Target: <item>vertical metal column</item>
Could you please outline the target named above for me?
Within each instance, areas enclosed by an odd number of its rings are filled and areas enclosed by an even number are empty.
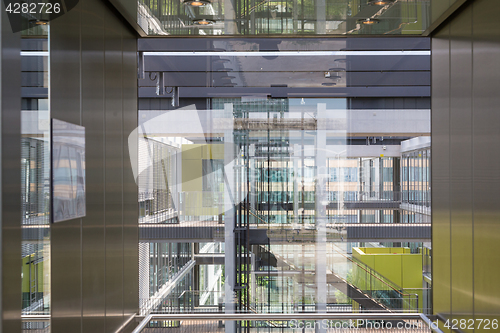
[[[321,35],[326,33],[326,1],[324,0],[315,0],[316,20],[316,34],[317,34]]]
[[[293,151],[294,154],[292,158],[293,158],[293,206],[294,224],[293,228],[299,228],[299,215],[298,211],[299,207],[299,181],[298,183],[299,177],[298,171],[299,169],[299,159],[300,155],[298,155],[299,151],[303,152],[303,149],[300,149],[300,145],[296,144],[295,143]]]
[[[235,227],[235,207],[234,194],[235,186],[234,170],[235,166],[234,135],[232,127],[233,117],[233,105],[227,102],[224,106],[224,117],[226,121],[226,126],[224,132],[224,180],[225,184],[224,189],[224,208],[225,214],[224,218],[225,230],[225,257],[224,261],[225,267],[225,313],[235,313],[236,308],[235,297],[235,292],[234,288],[236,284],[236,260],[235,235],[234,231]],[[236,333],[236,322],[232,321],[226,321],[225,328],[226,333]]]
[[[317,121],[315,151],[316,180],[315,197],[316,221],[315,265],[316,279],[316,310],[319,312],[326,312],[327,294],[327,266],[326,235],[326,182],[328,174],[326,160],[326,129],[321,126],[326,118],[326,104],[320,102],[317,106]],[[324,328],[320,328],[319,332],[323,332]]]
[[[232,35],[237,34],[237,30],[235,18],[236,18],[235,4],[234,0],[223,0],[224,2],[224,30],[226,35]]]
[[[392,192],[393,192],[392,196],[392,200],[402,202],[401,187],[400,160],[401,159],[395,156],[392,160],[393,179],[392,180],[393,185]],[[393,223],[401,223],[401,211],[398,209],[393,209]]]
[[[150,292],[149,288],[150,274],[150,243],[140,242],[139,245],[139,308],[140,314],[144,314],[143,309],[147,308],[146,303],[149,298]]]

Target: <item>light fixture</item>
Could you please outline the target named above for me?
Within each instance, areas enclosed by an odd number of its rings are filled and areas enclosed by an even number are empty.
[[[32,20],[29,21],[29,22],[34,25],[40,25],[38,26],[48,25],[48,20],[44,20],[34,19]]]
[[[357,23],[367,25],[371,25],[376,24],[380,22],[380,20],[371,18],[365,18],[367,19],[363,19],[357,20]]]
[[[334,72],[334,73],[327,71],[328,72],[324,72],[324,76],[325,78],[334,79],[339,79],[342,77],[340,76]]]
[[[207,19],[198,19],[193,21],[193,24],[198,25],[211,25],[215,23],[213,20]]]
[[[372,5],[383,6],[394,3],[396,1],[394,0],[369,0],[368,3],[368,4]]]
[[[210,1],[204,0],[186,0],[182,3],[193,7],[201,7],[210,4]]]

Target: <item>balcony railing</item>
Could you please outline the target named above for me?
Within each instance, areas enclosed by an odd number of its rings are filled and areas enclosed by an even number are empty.
[[[222,314],[153,314],[146,316],[132,333],[148,332],[148,328],[155,328],[155,332],[162,332],[161,328],[165,328],[165,332],[170,332],[172,328],[182,328],[182,332],[203,332],[207,333],[218,332],[225,332],[227,327],[240,328],[244,328],[246,332],[258,332],[263,329],[267,332],[288,332],[301,331],[312,332],[322,328],[324,332],[336,332],[340,331],[348,333],[355,332],[369,332],[390,330],[395,332],[416,333],[443,333],[437,326],[437,321],[432,321],[423,314],[398,314],[376,313],[367,314],[351,313],[336,313],[332,314],[316,313],[270,314],[240,313],[226,313]]]

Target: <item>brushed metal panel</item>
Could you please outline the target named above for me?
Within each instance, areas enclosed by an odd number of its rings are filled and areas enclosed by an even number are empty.
[[[21,312],[21,282],[19,274],[21,266],[21,199],[20,173],[21,149],[21,95],[20,75],[21,71],[20,46],[20,34],[13,34],[6,14],[3,10],[0,16],[0,90],[0,150],[1,154],[0,161],[0,183],[1,191],[0,224],[1,232],[0,237],[0,266],[1,280],[0,293],[1,297],[0,312],[2,319],[0,326],[0,332],[21,332],[20,316]]]
[[[52,314],[51,329],[53,333],[59,333],[67,332],[69,327],[73,327],[75,332],[79,332],[81,325],[81,219],[77,219],[51,225],[51,308]],[[80,53],[80,8],[77,6],[68,13],[51,22],[51,52],[50,56],[51,76],[51,117],[78,124],[81,122],[80,103],[80,65],[79,61]]]
[[[409,55],[399,56],[392,55],[386,56],[372,55],[366,56],[355,56],[349,57],[348,64],[344,64],[338,67],[350,71],[430,71],[430,56],[421,56]],[[282,71],[298,68],[302,71],[318,71],[322,72],[333,66],[331,57],[327,56],[313,58],[317,61],[304,62],[309,57],[281,57],[271,60],[257,60],[252,57],[239,56],[234,58],[224,66],[236,70],[239,68],[246,72],[257,71],[263,70],[264,72],[277,70]],[[220,56],[206,56],[196,61],[191,57],[174,56],[170,57],[145,56],[144,64],[146,72],[153,71],[176,72],[194,72],[217,71],[217,66],[213,65],[213,61],[220,59]],[[149,77],[146,77],[146,81],[149,81]]]
[[[51,310],[52,314],[51,323],[51,333],[68,332],[68,327],[72,327],[72,332],[80,332],[81,322],[81,226],[80,219],[72,220],[53,224],[51,228]]]
[[[451,226],[451,304],[454,319],[459,314],[472,314],[473,308],[473,251],[472,236],[473,232],[472,215],[472,165],[473,161],[472,142],[472,72],[471,11],[464,11],[450,23],[450,160],[450,192]]]
[[[496,250],[500,241],[500,207],[498,203],[498,190],[500,186],[500,150],[498,146],[500,139],[500,113],[498,109],[500,102],[500,95],[497,90],[500,85],[500,66],[498,59],[500,52],[500,28],[493,20],[500,13],[500,2],[493,0],[483,0],[472,3],[473,17],[473,99],[474,153],[474,301],[475,318],[483,318],[488,314],[500,319],[500,286],[497,279],[500,274],[500,252]]]
[[[433,281],[433,313],[447,312],[450,308],[450,216],[449,171],[450,167],[449,152],[450,141],[449,122],[449,75],[449,29],[443,28],[432,40],[432,105],[431,122],[432,144],[432,221],[433,261],[432,265]]]
[[[106,292],[106,327],[105,331],[110,333],[121,325],[123,314],[123,182],[122,101],[122,59],[121,22],[110,12],[106,12],[104,29],[105,63],[105,163],[106,167],[105,174],[105,222],[106,280],[105,284]]]
[[[137,40],[135,35],[128,32],[124,29],[122,33],[123,63],[122,77],[123,87],[123,168],[124,210],[123,243],[124,269],[123,267],[124,277],[123,302],[124,320],[133,314],[138,312],[139,296],[138,235],[138,189],[133,176],[131,163],[137,163],[137,161],[131,161],[129,153],[128,138],[130,134],[137,126],[138,121],[137,100],[137,78],[136,74],[137,58]]]
[[[51,102],[51,117],[55,118],[79,125],[81,121],[80,112],[80,65],[79,61],[80,53],[80,7],[78,5],[66,14],[51,22],[50,49],[50,58]]]
[[[54,74],[52,78],[52,108],[54,117],[79,124],[82,120],[87,132],[87,214],[81,225],[79,220],[70,221],[52,226],[52,301],[53,307],[52,332],[59,332],[97,332],[113,332],[123,323],[124,301],[124,250],[128,253],[128,274],[132,275],[127,292],[137,298],[137,265],[137,227],[137,193],[128,157],[124,155],[126,138],[124,126],[130,131],[137,125],[136,106],[127,112],[127,118],[122,118],[123,104],[136,103],[135,41],[129,30],[116,16],[116,12],[98,0],[89,0],[53,22],[51,41],[55,55],[51,60],[51,66]],[[125,248],[123,242],[123,203],[126,197],[129,204],[127,220],[131,230]],[[128,35],[127,56],[123,55],[122,33]],[[127,313],[136,312],[138,302],[129,302]],[[128,173],[128,186],[124,186],[124,167]],[[127,59],[127,68],[122,67],[123,59]],[[128,71],[127,76],[122,76],[122,71]],[[121,86],[127,86],[128,90],[124,92]],[[127,102],[122,101],[127,95]]]
[[[86,128],[87,140],[86,160],[87,164],[87,216],[83,218],[82,235],[82,332],[91,333],[105,332],[105,251],[104,208],[105,194],[104,179],[105,170],[104,155],[105,157],[104,145],[105,132],[104,123],[104,38],[103,32],[104,24],[103,11],[107,8],[100,2],[95,0],[81,2],[82,20],[85,24],[81,37],[82,52],[81,56],[82,84],[82,112],[83,124]]]

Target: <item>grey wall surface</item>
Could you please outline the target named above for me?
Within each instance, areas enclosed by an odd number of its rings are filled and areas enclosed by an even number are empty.
[[[86,155],[87,217],[55,224],[51,226],[52,265],[51,277],[52,285],[52,333],[67,332],[113,332],[138,311],[138,214],[137,189],[133,177],[127,142],[128,136],[137,125],[137,99],[136,34],[119,18],[119,14],[105,2],[97,0],[84,0],[74,10],[51,22],[50,52],[51,80],[51,117],[85,126],[86,132]]]
[[[20,317],[21,313],[21,283],[20,276],[21,260],[21,188],[20,184],[21,176],[21,135],[21,118],[21,74],[20,43],[20,33],[13,34],[4,10],[0,14],[0,155],[0,185],[1,189],[0,208],[0,313],[1,317],[0,332],[16,333],[21,331]]]
[[[500,183],[500,95],[497,90],[500,85],[500,27],[496,18],[500,15],[500,3],[496,0],[472,0],[432,37],[432,138],[433,288],[434,312],[446,318],[469,319],[498,318],[500,313],[500,286],[498,282],[500,255],[500,207],[498,203]]]

